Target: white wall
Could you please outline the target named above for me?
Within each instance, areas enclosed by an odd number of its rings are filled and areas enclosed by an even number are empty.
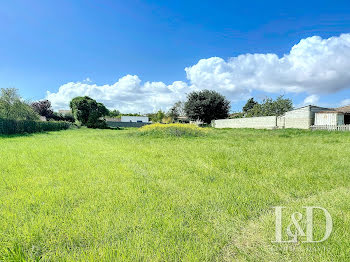
[[[315,116],[315,125],[344,125],[344,114],[334,113],[336,112],[332,112],[328,113],[316,113]]]
[[[285,116],[278,116],[277,119],[277,128],[285,128]]]
[[[149,122],[149,118],[145,116],[121,116],[121,122]]]
[[[277,119],[276,116],[268,116],[266,117],[261,117],[243,118],[231,119],[215,120],[214,123],[214,127],[217,128],[248,128],[267,129],[271,129],[276,128],[277,123]]]
[[[231,119],[215,120],[212,125],[216,128],[255,128],[259,129],[286,128],[310,129],[314,122],[315,116],[317,112],[331,110],[331,109],[314,106],[306,106],[287,112],[282,116],[277,117],[275,116],[261,117],[243,118]],[[344,124],[344,115],[343,118],[336,118],[336,122],[337,120],[339,126],[342,121]]]
[[[311,107],[308,106],[290,111],[285,113],[284,118],[285,116],[285,128],[294,128],[305,129],[309,129],[311,125],[311,117],[310,108]]]

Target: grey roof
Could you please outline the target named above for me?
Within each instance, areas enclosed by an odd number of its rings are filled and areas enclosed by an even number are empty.
[[[323,109],[329,110],[333,110],[333,108],[329,108],[323,107],[313,105],[309,104],[311,105],[302,106],[302,107],[295,108],[292,110],[291,111],[307,107],[311,107]]]
[[[345,106],[336,108],[336,110],[344,113],[350,113],[350,105]]]

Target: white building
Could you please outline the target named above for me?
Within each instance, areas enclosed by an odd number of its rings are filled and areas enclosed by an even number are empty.
[[[332,125],[336,126],[340,125],[344,125],[344,114],[343,112],[335,111],[322,111],[315,114],[315,126],[324,125]]]
[[[287,112],[281,116],[254,117],[248,118],[243,118],[229,119],[217,120],[213,121],[213,126],[216,128],[262,128],[267,129],[286,128],[309,129],[314,125],[316,125],[315,120],[317,115],[325,114],[328,112],[334,112],[334,109],[310,105],[302,107]],[[337,121],[341,122],[341,116],[337,117]],[[323,125],[337,125],[335,121],[335,124],[328,123]],[[345,124],[344,123],[344,114],[338,113],[343,115],[343,121],[341,125]]]
[[[63,115],[67,115],[72,114],[72,111],[70,110],[58,110],[58,113]]]
[[[320,112],[325,111],[332,111],[333,109],[321,107],[317,106],[310,105],[302,107],[287,112],[280,118],[284,118],[284,128],[292,128],[305,129],[309,129],[313,124],[314,126],[315,119],[315,115]]]
[[[149,118],[146,116],[121,116],[121,122],[132,122],[147,123],[149,122]]]

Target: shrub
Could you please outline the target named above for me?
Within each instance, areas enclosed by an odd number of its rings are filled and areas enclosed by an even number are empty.
[[[52,116],[47,119],[49,120],[60,121],[64,121],[73,123],[75,122],[75,118],[74,117],[71,113],[65,114],[57,113],[55,112],[51,115]]]
[[[0,134],[10,135],[11,134],[18,134],[31,133],[47,131],[55,131],[67,129],[71,126],[71,124],[67,122],[56,122],[52,121],[46,122],[36,121],[20,120],[0,119]]]
[[[177,137],[184,136],[201,136],[206,134],[206,131],[204,129],[191,124],[181,124],[177,123],[175,124],[156,124],[146,125],[144,126],[139,129],[139,134],[144,135],[166,136],[173,136]]]

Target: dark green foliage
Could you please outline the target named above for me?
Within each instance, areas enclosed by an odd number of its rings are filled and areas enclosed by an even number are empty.
[[[46,122],[42,121],[18,120],[6,119],[0,119],[0,134],[10,135],[13,134],[18,134],[31,133],[47,131],[57,131],[67,129],[71,126],[71,124],[66,122],[58,122],[50,121]]]
[[[242,118],[244,117],[244,113],[243,112],[239,112],[237,113],[233,113],[229,115],[229,119]]]
[[[48,119],[51,119],[55,121],[64,121],[74,123],[75,121],[74,116],[71,114],[62,114],[54,112],[50,118]]]
[[[186,114],[190,119],[195,121],[200,120],[205,123],[209,123],[213,120],[218,119],[224,119],[228,117],[229,113],[230,106],[230,102],[222,95],[215,91],[207,90],[201,91],[195,91],[189,94],[185,103],[185,110]]]
[[[168,111],[167,115],[172,118],[172,119],[176,121],[180,115],[177,110],[175,106],[174,106]]]
[[[259,103],[255,101],[254,98],[250,98],[247,102],[243,108],[243,113],[247,113],[249,111],[257,104]]]
[[[184,102],[180,101],[178,101],[171,107],[167,114],[167,116],[171,117],[174,121],[177,121],[179,116],[183,116],[185,115],[184,106]]]
[[[81,124],[90,128],[106,128],[107,126],[104,119],[100,119],[109,114],[109,110],[101,103],[95,102],[97,101],[87,96],[83,97],[77,97],[73,99],[70,103],[70,107],[71,107],[74,118],[81,123]]]
[[[158,112],[156,113],[148,114],[147,116],[149,117],[150,121],[152,121],[154,123],[162,123],[164,116],[165,118],[165,114],[162,110],[158,110]]]
[[[284,114],[285,112],[290,111],[293,109],[293,104],[291,99],[286,99],[282,97],[284,96],[280,96],[275,100],[274,100],[270,98],[264,99],[262,103],[260,105],[259,103],[254,105],[254,107],[247,112],[246,116],[250,117],[267,116],[279,116]]]
[[[121,115],[120,111],[118,110],[113,110],[109,112],[109,117],[117,117]]]

